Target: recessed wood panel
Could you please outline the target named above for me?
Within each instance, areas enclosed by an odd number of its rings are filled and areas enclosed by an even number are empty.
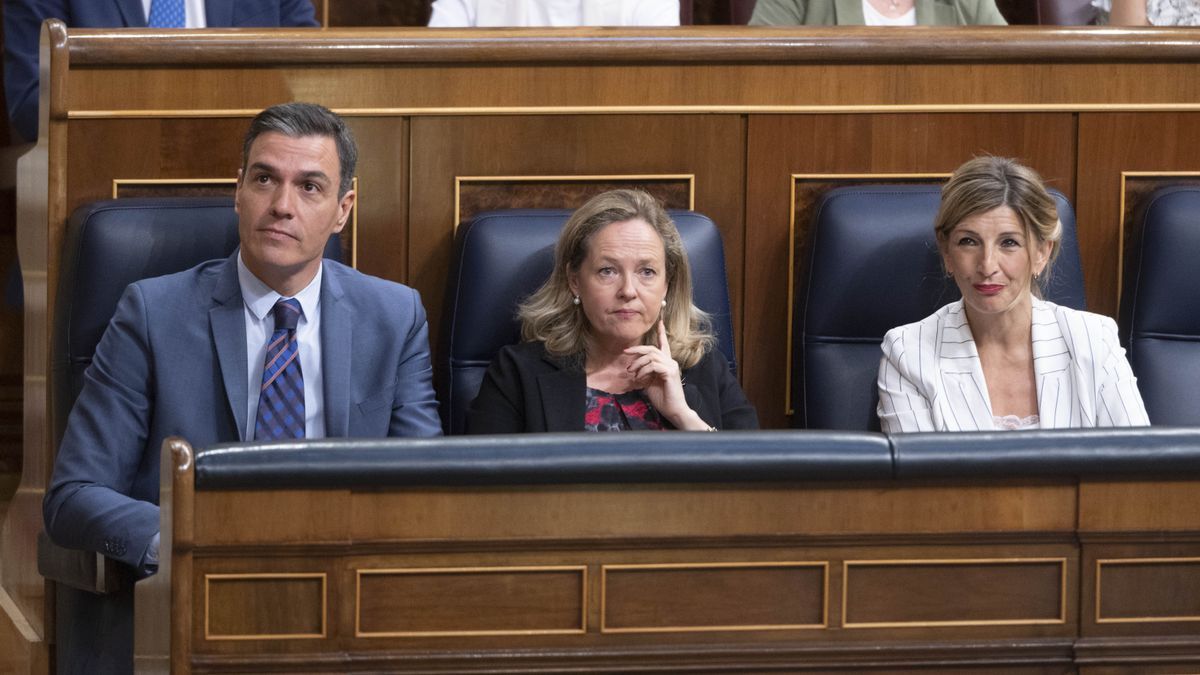
[[[747,563],[703,565],[608,565],[603,568],[603,599],[602,632],[681,632],[707,630],[755,630],[821,628],[826,624],[827,567],[825,563]]]
[[[326,629],[326,578],[323,573],[308,574],[286,574],[206,575],[204,607],[205,617],[205,638],[211,640],[268,640],[318,638],[324,637]]]
[[[662,176],[506,176],[456,177],[455,212],[455,223],[461,223],[484,211],[525,208],[577,209],[593,196],[609,190],[632,188],[644,190],[658,199],[667,209],[691,209],[694,202],[694,175]]]
[[[439,635],[490,635],[580,633],[586,631],[586,567],[503,567],[493,568],[358,570],[356,635],[360,637],[409,637]]]
[[[1001,625],[1063,623],[1066,616],[1066,559],[1018,559],[1014,560],[866,561],[846,561],[844,572],[843,627],[869,627]]]
[[[1127,113],[1086,112],[1079,114],[1078,193],[1076,204],[1081,260],[1087,281],[1087,299],[1090,310],[1115,316],[1119,297],[1121,234],[1139,192],[1137,184],[1126,186],[1124,176],[1132,172],[1164,173],[1200,171],[1200,112],[1161,112]],[[1127,194],[1126,188],[1133,188],[1134,192]]]
[[[1141,559],[1098,560],[1096,577],[1097,609],[1097,623],[1134,623],[1139,622],[1200,621],[1200,558],[1154,558]]]

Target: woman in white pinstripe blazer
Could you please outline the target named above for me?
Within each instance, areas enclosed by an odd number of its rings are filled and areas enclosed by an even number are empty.
[[[1040,299],[1041,276],[1057,254],[1061,228],[1054,203],[1036,172],[1010,159],[980,156],[961,165],[944,187],[935,229],[946,272],[953,277],[963,297],[918,322],[895,328],[885,336],[878,380],[879,396],[878,413],[884,432],[948,431],[1150,425],[1134,377],[1118,341],[1116,325],[1109,317],[1068,309]]]

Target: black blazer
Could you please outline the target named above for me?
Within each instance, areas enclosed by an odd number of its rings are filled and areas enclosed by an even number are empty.
[[[468,434],[583,431],[586,400],[586,376],[579,362],[549,355],[539,341],[503,347],[488,368],[477,395],[467,411],[466,430]],[[730,371],[727,361],[719,350],[711,349],[694,367],[682,371],[685,397],[689,405],[705,422],[718,429],[758,429],[756,412]]]

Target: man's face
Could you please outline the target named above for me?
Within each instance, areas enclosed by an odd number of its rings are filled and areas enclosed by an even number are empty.
[[[239,173],[235,204],[238,215],[242,257],[248,269],[280,295],[291,296],[305,287],[315,277],[328,237],[344,228],[355,199],[353,190],[338,198],[340,164],[334,139],[327,136],[290,137],[276,132],[266,132],[254,139],[246,159],[246,166]]]

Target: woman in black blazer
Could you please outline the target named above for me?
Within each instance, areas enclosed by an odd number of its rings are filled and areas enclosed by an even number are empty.
[[[656,199],[639,190],[615,190],[598,195],[574,213],[565,226],[556,247],[554,268],[548,281],[519,307],[523,343],[503,348],[491,364],[467,413],[467,433],[509,433],[551,431],[607,431],[661,429],[709,431],[758,427],[757,416],[715,345],[707,315],[693,305],[688,261],[676,227]]]

